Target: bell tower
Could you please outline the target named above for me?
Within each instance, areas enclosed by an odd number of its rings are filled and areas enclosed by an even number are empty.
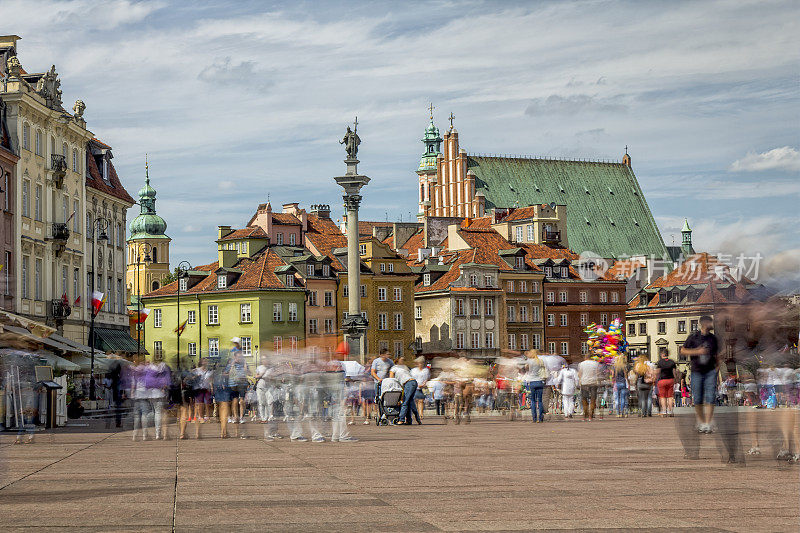
[[[686,218],[681,232],[682,235],[681,252],[684,258],[684,259],[690,256],[695,254],[695,252],[692,243],[692,231],[688,224],[688,220]]]
[[[425,152],[421,158],[417,173],[419,177],[419,206],[418,219],[421,223],[429,213],[431,205],[431,192],[432,186],[436,183],[437,163],[437,159],[441,154],[441,144],[443,140],[439,132],[433,121],[433,111],[434,107],[431,102],[429,107],[430,117],[430,122],[425,131],[422,141],[425,145]]]

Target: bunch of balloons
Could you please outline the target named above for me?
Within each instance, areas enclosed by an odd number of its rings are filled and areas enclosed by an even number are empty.
[[[595,359],[600,360],[606,363],[611,363],[615,357],[626,352],[627,347],[627,343],[623,334],[621,321],[617,318],[607,327],[593,323],[586,327],[584,331],[588,336],[587,344],[594,355]]]

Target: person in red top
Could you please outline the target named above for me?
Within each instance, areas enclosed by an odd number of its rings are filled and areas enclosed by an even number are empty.
[[[660,410],[660,416],[674,416],[674,385],[676,377],[677,366],[674,360],[670,359],[668,351],[666,347],[659,347],[659,353],[660,357],[658,363],[656,364],[659,374],[657,385]]]

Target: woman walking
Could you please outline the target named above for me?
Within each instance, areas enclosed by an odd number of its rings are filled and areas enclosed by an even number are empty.
[[[652,379],[647,362],[647,357],[641,354],[636,360],[634,367],[634,372],[636,376],[636,384],[638,404],[640,413],[640,417],[652,416],[649,404],[649,399],[652,388]]]
[[[415,395],[415,400],[420,419],[424,418],[423,414],[425,394],[423,389],[427,384],[430,378],[430,371],[427,366],[425,358],[422,355],[415,360],[417,366],[410,371],[411,375],[417,382],[417,389]]]
[[[617,410],[617,418],[622,417],[627,415],[628,399],[629,386],[627,374],[627,361],[625,355],[619,355],[615,357],[612,373],[612,377],[614,400],[614,404]]]
[[[544,422],[544,415],[543,394],[545,382],[547,378],[547,372],[543,361],[539,357],[537,350],[531,350],[527,355],[528,359],[527,364],[527,373],[526,378],[528,390],[530,397],[531,412],[533,422],[540,423]]]
[[[657,366],[659,373],[659,379],[657,383],[659,403],[660,407],[660,416],[674,416],[674,385],[676,376],[677,368],[675,361],[669,358],[667,347],[659,347],[659,354],[660,357]]]

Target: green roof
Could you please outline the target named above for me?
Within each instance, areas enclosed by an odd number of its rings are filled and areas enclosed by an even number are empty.
[[[484,191],[486,211],[494,207],[505,208],[555,202],[567,206],[567,238],[569,248],[578,253],[592,251],[604,257],[619,257],[635,255],[654,255],[660,258],[669,256],[638,182],[631,168],[622,163],[558,160],[485,156],[469,156],[467,168],[476,174],[476,192]]]

